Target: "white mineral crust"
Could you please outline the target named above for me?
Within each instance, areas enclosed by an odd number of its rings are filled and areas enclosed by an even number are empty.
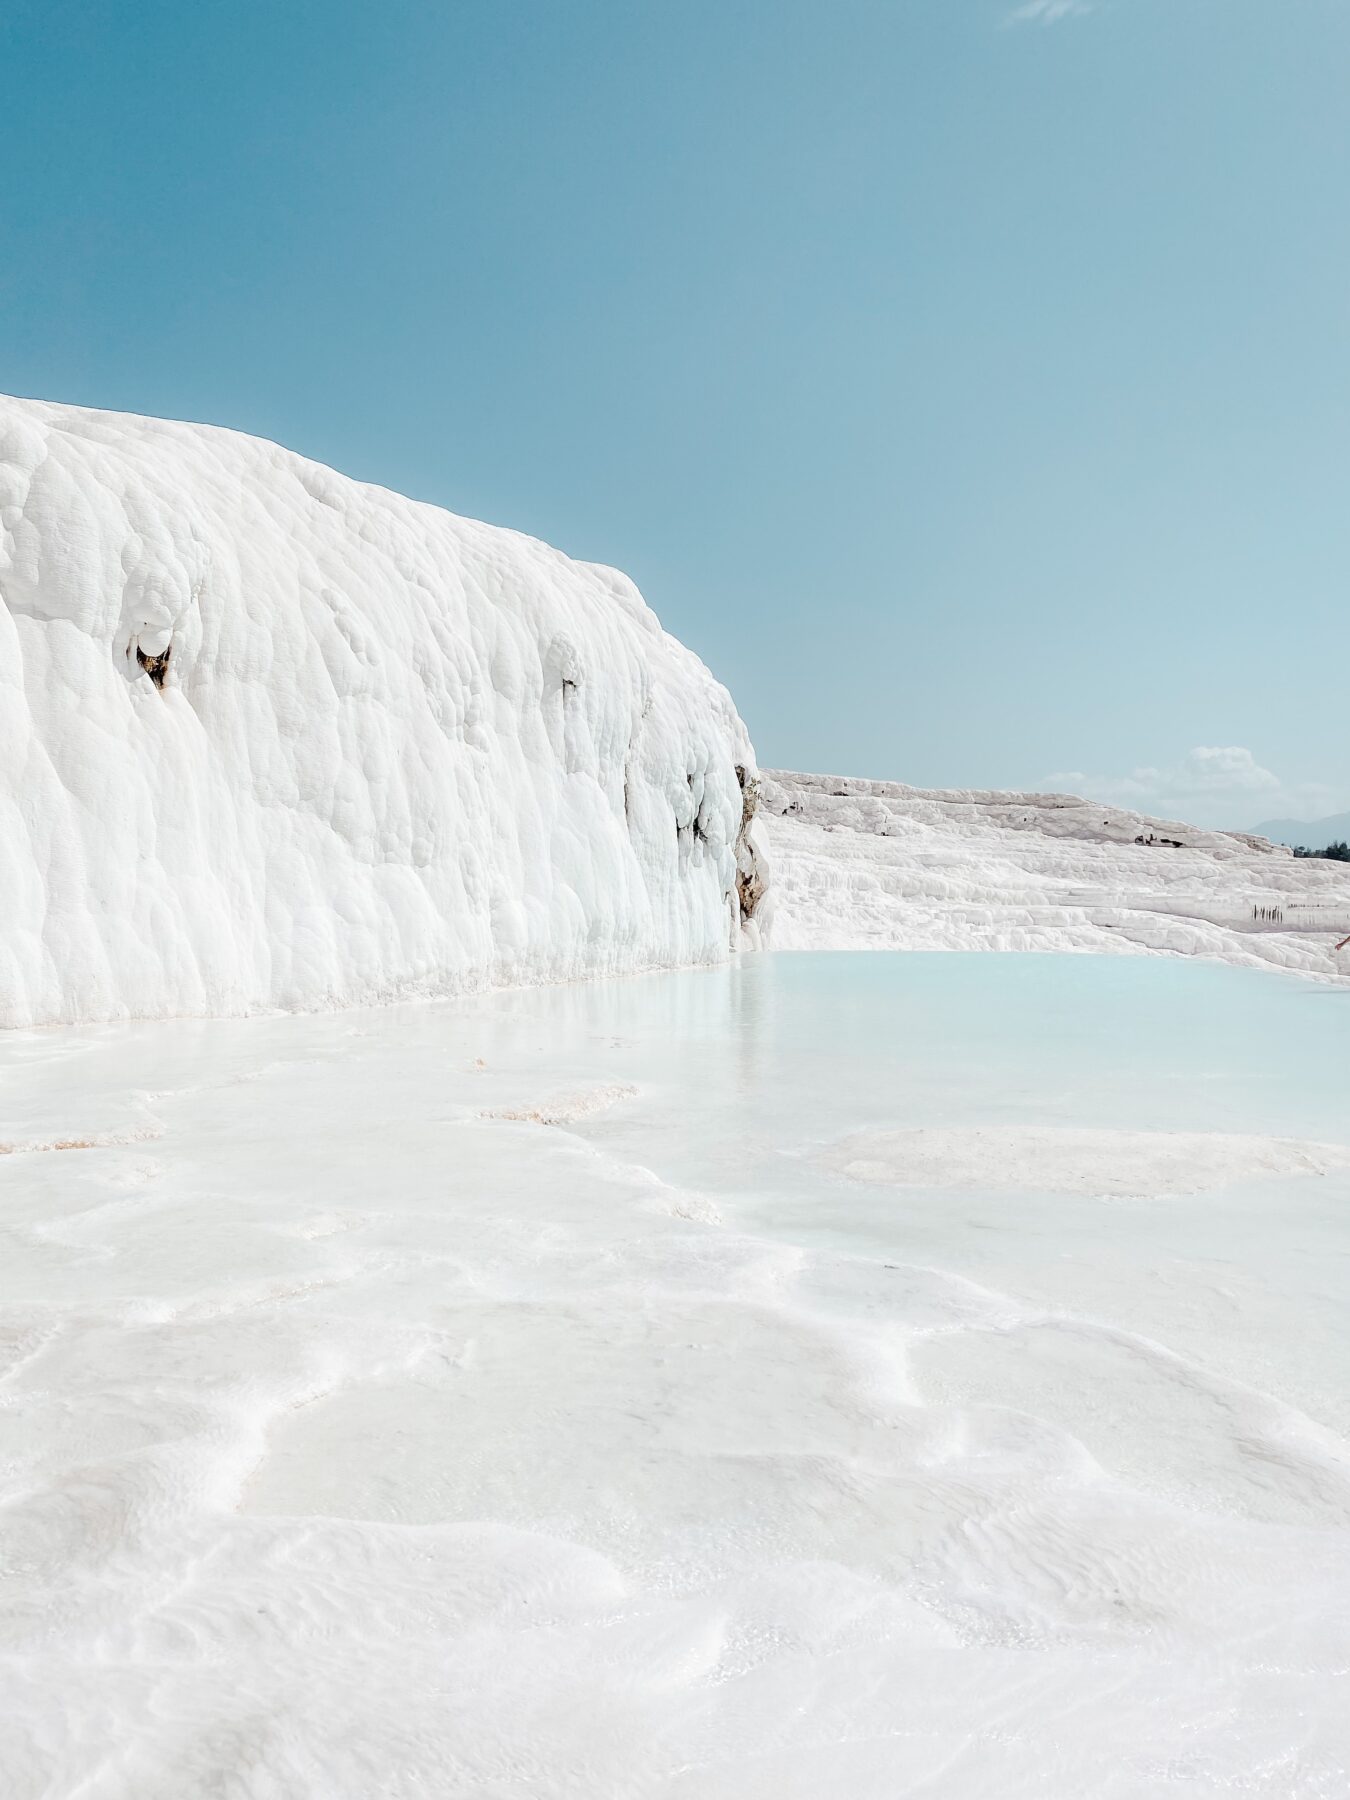
[[[356,482],[271,444],[226,430],[3,398],[0,428],[0,1025],[325,1006],[715,960],[760,935],[766,870],[743,790],[754,793],[754,753],[730,697],[692,653],[667,634],[624,575],[572,560],[539,542]]]
[[[1246,966],[1276,967],[1328,978],[1350,977],[1350,952],[1334,948],[1350,930],[1350,866],[1294,855],[1260,837],[1195,828],[1068,795],[916,788],[889,782],[767,770],[762,779],[760,819],[770,834],[774,866],[775,946],[780,949],[1073,951],[1196,955]]]

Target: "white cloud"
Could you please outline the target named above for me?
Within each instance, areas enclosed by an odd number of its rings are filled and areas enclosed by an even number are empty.
[[[1101,775],[1077,771],[1059,771],[1045,778],[1046,788],[1074,792],[1141,811],[1201,824],[1238,828],[1275,815],[1310,818],[1332,811],[1338,796],[1322,783],[1290,783],[1257,762],[1249,749],[1238,746],[1202,746],[1192,749],[1173,767],[1140,766],[1125,774]]]
[[[1096,10],[1096,0],[1025,0],[1024,4],[1018,6],[1006,17],[1005,24],[1018,25],[1026,24],[1048,26],[1070,17],[1083,15]]]

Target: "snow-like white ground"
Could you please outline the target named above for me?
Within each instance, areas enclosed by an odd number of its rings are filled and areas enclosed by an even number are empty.
[[[1167,822],[1072,796],[918,789],[896,783],[769,770],[763,778],[762,811],[774,855],[774,946],[779,949],[975,949],[1169,953],[1350,978],[1350,947],[1338,955],[1333,945],[1350,932],[1350,865],[1295,857],[1262,839]]]
[[[731,699],[693,655],[665,633],[624,575],[571,560],[544,545],[348,479],[275,446],[225,430],[0,398],[0,1025],[325,1006],[724,958],[763,885],[743,796],[754,758]]]
[[[1350,1415],[1344,1315],[1349,994],[1210,964],[1077,957],[747,957],[731,967],[336,1014],[116,1025],[0,1035],[4,1311],[0,1358],[0,1784],[6,1800],[892,1800],[904,1793],[986,1800],[1343,1800],[1350,1763]],[[961,1153],[939,1176],[897,1146],[930,1131]],[[975,1147],[990,1133],[1014,1166],[1018,1192]]]
[[[1020,1125],[868,1131],[843,1139],[818,1156],[821,1163],[856,1181],[906,1187],[1087,1193],[1096,1197],[1202,1193],[1254,1176],[1276,1179],[1350,1169],[1350,1147],[1234,1134],[1085,1129]]]
[[[224,432],[17,401],[0,408],[0,1023],[0,1336],[0,1789],[13,1800],[886,1800],[914,1791],[954,1800],[1342,1800],[1350,1785],[1343,1675],[1350,1662],[1350,1454],[1343,1280],[1350,1193],[1346,990],[1214,966],[1224,960],[1343,977],[1330,945],[1350,929],[1350,870],[1065,797],[951,793],[782,773],[762,782],[731,700],[618,576]],[[782,947],[1176,952],[1194,958],[777,956],[639,980],[475,992],[677,962],[714,964],[759,935],[776,897]],[[458,1001],[343,1012],[306,1010],[448,992]]]

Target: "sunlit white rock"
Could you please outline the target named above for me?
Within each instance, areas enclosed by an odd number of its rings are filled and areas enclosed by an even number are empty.
[[[1195,828],[1068,795],[966,790],[925,790],[891,782],[766,770],[758,824],[770,832],[774,859],[775,946],[787,949],[843,949],[1075,951],[1197,955],[1247,966],[1273,966],[1325,977],[1350,978],[1350,952],[1334,949],[1350,928],[1350,865],[1300,858],[1260,837]]]
[[[760,930],[746,903],[764,888],[764,859],[744,802],[756,778],[752,750],[731,700],[694,655],[665,633],[623,574],[570,559],[537,541],[352,481],[271,444],[227,431],[27,401],[0,402],[0,1024],[325,1005],[715,959]]]

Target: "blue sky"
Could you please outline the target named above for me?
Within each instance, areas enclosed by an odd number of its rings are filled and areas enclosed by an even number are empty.
[[[1222,824],[1350,806],[1350,0],[465,0],[205,0],[7,1],[0,27],[0,386],[17,393],[219,422],[274,438],[354,473],[629,569],[666,622],[732,686],[764,762],[949,785],[1069,785]]]

